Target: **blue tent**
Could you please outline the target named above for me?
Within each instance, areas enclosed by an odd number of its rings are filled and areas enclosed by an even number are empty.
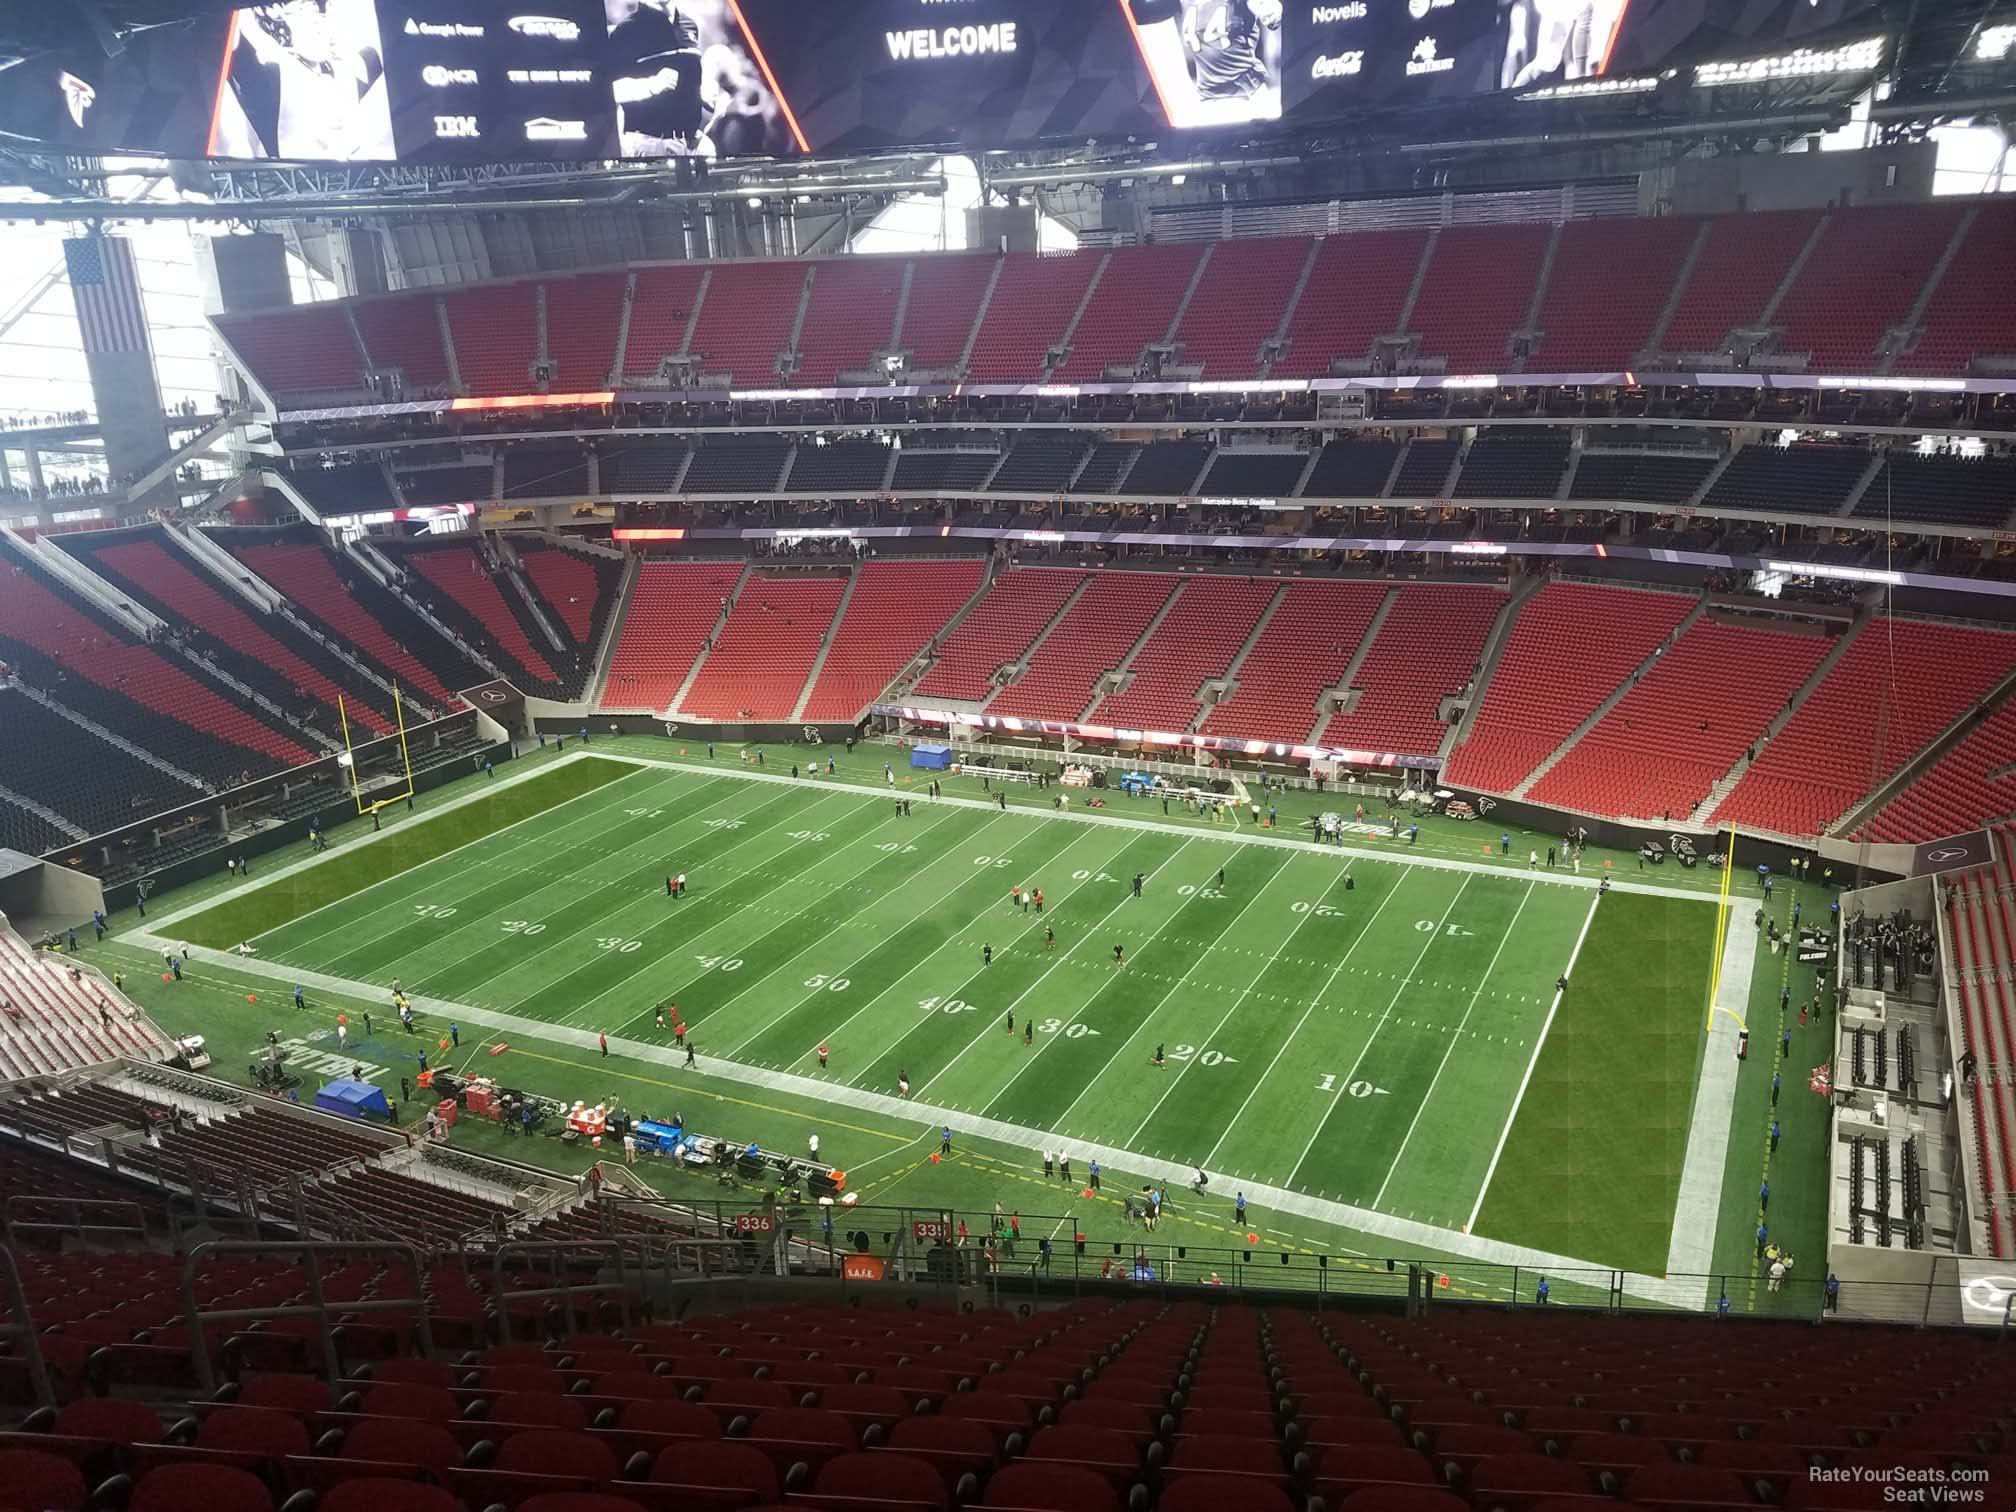
[[[938,744],[934,745],[919,745],[912,748],[910,764],[914,768],[933,770],[947,770],[952,762],[952,751],[949,745]]]
[[[342,1079],[325,1084],[316,1095],[315,1106],[320,1110],[344,1116],[361,1118],[370,1113],[377,1114],[390,1121],[392,1114],[384,1091],[366,1082]]]

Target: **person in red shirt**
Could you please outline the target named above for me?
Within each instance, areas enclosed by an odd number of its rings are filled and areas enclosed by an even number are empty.
[[[606,1058],[609,1054],[608,1042],[606,1032],[598,1032],[598,1038],[599,1046],[601,1055]]]

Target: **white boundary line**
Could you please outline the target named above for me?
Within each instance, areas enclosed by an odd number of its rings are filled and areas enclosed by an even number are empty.
[[[1564,993],[1557,987],[1497,1142],[1478,1195],[1464,1227],[1466,1234],[1473,1229],[1498,1165],[1501,1156]],[[1571,982],[1577,958],[1595,917],[1601,895],[1592,902],[1562,975]]]

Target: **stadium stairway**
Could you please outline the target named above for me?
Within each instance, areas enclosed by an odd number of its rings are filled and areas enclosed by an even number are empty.
[[[1241,671],[1254,648],[1264,636],[1276,613],[1287,598],[1289,585],[1282,584],[1259,610],[1246,637],[1218,677],[1208,680],[1197,692],[1198,712],[1189,725],[1185,726],[1185,732],[1199,730],[1216,706],[1237,686]]]
[[[1104,571],[1092,574],[1082,592],[1030,649],[1020,673],[987,703],[988,712],[1035,719],[1079,720],[1091,704],[1099,678],[1120,666],[1170,600],[1178,580],[1172,574]]]
[[[2016,1071],[2016,899],[2006,848],[2016,834],[2006,825],[1996,833],[2002,850],[1996,867],[1962,874],[1949,883],[1939,921],[1945,958],[1951,964],[1955,1023],[1963,1055],[1973,1057],[1973,1076],[1961,1078],[1959,1101],[1964,1120],[1973,1125],[1975,1166],[1991,1253],[2003,1260],[2012,1255],[2012,1227],[2016,1227]]]
[[[698,663],[674,710],[701,719],[776,721],[788,718],[802,694],[811,665],[833,624],[842,599],[852,581],[852,575],[749,572],[712,647]]]
[[[1688,822],[1702,826],[1740,782],[1757,756],[1762,754],[1849,651],[1872,617],[1866,607],[1858,610],[1847,631],[1836,638],[1836,643],[1790,696],[1784,708],[1778,711],[1757,738],[1723,775],[1712,784],[1707,795],[1688,817]]]
[[[1227,677],[1225,689],[1198,727],[1207,734],[1290,743],[1306,743],[1327,716],[1323,693],[1347,680],[1378,633],[1397,591],[1385,583],[1307,581],[1290,583]]]
[[[1583,738],[1593,730],[1655,666],[1701,618],[1708,606],[1705,593],[1697,599],[1682,617],[1628,675],[1597,704],[1556,749],[1547,755],[1512,791],[1512,797],[1524,799],[1531,793],[1536,784],[1557,766]]]
[[[789,717],[797,721],[825,666],[837,635],[846,616],[860,582],[861,568],[858,562],[847,570],[844,587],[802,683],[790,706]]]
[[[1123,666],[1124,684],[1099,701],[1086,717],[1095,723],[1174,733],[1190,729],[1204,714],[1200,695],[1208,684],[1223,685],[1232,665],[1256,639],[1258,628],[1282,594],[1281,585],[1257,579],[1210,575],[1185,578]]]
[[[595,652],[594,671],[584,692],[584,703],[590,709],[600,709],[608,706],[607,702],[611,672],[614,665],[617,647],[621,645],[644,558],[638,554],[626,553],[612,593],[606,624]]]
[[[930,643],[950,634],[983,593],[987,562],[977,557],[944,561],[868,561],[859,568],[792,718],[816,722],[854,719],[918,661]]]
[[[1918,771],[1914,780],[1893,795],[1857,826],[1843,825],[1843,832],[1882,843],[1912,843],[1925,837],[1956,834],[1994,818],[2016,814],[2016,696],[2005,693],[1999,706],[1977,717],[1972,713],[1961,721],[1968,729],[1957,740],[1942,737],[1943,753]]]
[[[631,581],[611,643],[599,708],[661,713],[675,706],[697,672],[707,646],[717,638],[748,569],[745,561],[738,559],[670,562],[641,559],[631,573]]]
[[[934,663],[914,687],[919,699],[952,700],[978,707],[998,689],[1003,672],[1013,676],[1025,667],[1039,645],[1078,602],[1094,576],[1083,569],[1047,568],[1010,568],[997,574],[957,628],[940,637]]]

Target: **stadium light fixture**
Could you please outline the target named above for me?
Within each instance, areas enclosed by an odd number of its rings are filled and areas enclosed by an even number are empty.
[[[1611,97],[1650,92],[1658,88],[1663,79],[1672,77],[1672,71],[1665,74],[1579,80],[1525,92],[1515,97],[1520,101],[1528,102]]]
[[[747,198],[745,203],[750,210],[761,210],[763,201],[760,195],[751,194]]]
[[[1798,48],[1786,53],[1748,59],[1707,62],[1694,68],[1695,87],[1715,87],[1725,85],[1770,82],[1829,74],[1868,71],[1880,66],[1888,40],[1880,34],[1829,49]]]
[[[2016,46],[2016,24],[2006,24],[1986,28],[1977,36],[1975,54],[1976,61],[1998,61],[2009,55]]]

